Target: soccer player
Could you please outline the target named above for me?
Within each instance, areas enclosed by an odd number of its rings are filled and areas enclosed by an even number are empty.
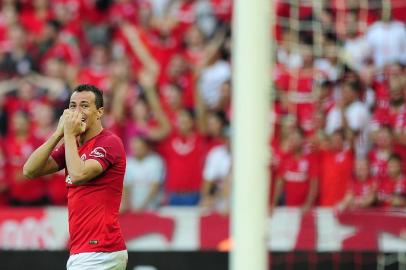
[[[125,269],[128,258],[125,244],[118,221],[119,209],[121,199],[126,162],[124,147],[120,139],[112,133],[102,128],[101,119],[103,112],[103,95],[99,89],[91,85],[79,85],[71,95],[69,107],[62,115],[55,131],[46,142],[33,152],[24,165],[23,172],[26,177],[32,178],[56,172],[65,168],[68,199],[70,245],[70,257],[67,263],[67,270],[88,269]],[[64,143],[57,148],[55,147],[63,137]]]

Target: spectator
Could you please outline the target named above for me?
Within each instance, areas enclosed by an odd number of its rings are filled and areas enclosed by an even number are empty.
[[[131,212],[136,212],[148,210],[153,210],[157,208],[159,204],[159,192],[164,176],[164,166],[161,157],[155,153],[151,151],[148,141],[142,137],[135,137],[131,139],[132,155],[128,156],[124,186],[124,193],[123,197],[124,207]]]
[[[0,72],[4,74],[8,78],[12,77],[16,75],[25,75],[35,70],[35,63],[32,56],[28,51],[28,42],[26,32],[22,26],[18,24],[15,24],[9,29],[8,34],[8,38],[10,43],[10,47],[8,51],[6,51],[0,61]]]
[[[308,211],[314,204],[317,196],[318,184],[318,175],[315,162],[309,154],[304,152],[303,141],[303,132],[298,128],[290,133],[289,133],[287,138],[291,152],[283,157],[276,180],[275,192],[273,206],[274,206],[279,202],[282,197],[282,191],[284,194],[284,205],[292,207],[300,207],[303,212]]]
[[[11,127],[13,130],[13,136],[10,135],[5,138],[5,155],[8,157],[7,162],[7,177],[9,189],[9,194],[10,204],[16,206],[27,206],[44,205],[47,203],[46,192],[46,182],[41,178],[36,179],[33,181],[25,181],[22,171],[23,166],[28,157],[41,143],[30,133],[30,128],[27,113],[20,111],[16,111],[12,117],[11,122]]]
[[[203,183],[201,192],[200,205],[204,210],[212,210],[227,211],[228,207],[227,206],[230,198],[228,197],[229,185],[231,170],[231,160],[230,143],[228,139],[226,144],[213,147],[207,154],[203,171]]]
[[[200,192],[202,181],[202,172],[207,149],[204,138],[199,132],[195,130],[195,116],[192,110],[183,109],[179,114],[177,127],[168,138],[164,141],[160,147],[163,156],[166,163],[166,168],[165,189],[167,204],[172,205],[195,205],[199,202]]]
[[[371,26],[366,34],[366,39],[369,46],[373,61],[376,68],[383,68],[387,64],[399,61],[404,63],[406,60],[406,31],[404,26],[401,22],[395,21],[392,19],[390,14],[383,12],[383,15],[381,21],[376,22]]]
[[[366,63],[368,59],[369,55],[368,56],[369,51],[368,42],[366,38],[359,33],[358,28],[358,16],[355,11],[348,13],[348,18],[354,18],[348,20],[347,26],[345,28],[347,32],[346,35],[341,53],[341,60],[347,65],[351,68],[357,71],[361,71]]]
[[[176,115],[179,108],[184,106],[189,107],[195,106],[195,93],[194,95],[195,82],[193,76],[193,74],[185,61],[184,57],[179,54],[175,54],[170,61],[165,71],[161,76],[159,82],[159,91],[163,105],[165,109],[169,115],[172,121]],[[171,90],[179,90],[176,94]]]
[[[200,67],[198,67],[199,78],[199,90],[201,94],[202,98],[206,105],[209,109],[213,109],[217,107],[220,101],[221,95],[221,88],[222,84],[230,80],[231,76],[231,68],[229,62],[221,58],[221,54],[220,49],[223,43],[225,38],[225,33],[219,32],[216,36],[209,48]]]
[[[118,123],[124,123],[123,129],[124,135],[124,144],[127,150],[129,150],[129,139],[135,136],[141,136],[153,141],[159,141],[165,138],[170,133],[170,125],[159,103],[155,87],[156,83],[156,78],[150,73],[144,72],[140,74],[140,83],[144,91],[145,97],[139,96],[131,109],[131,114],[129,118],[126,117],[125,109],[121,104],[125,104],[124,100],[126,97],[127,88],[120,88],[120,91],[115,93],[112,107],[113,113]]]
[[[345,196],[339,204],[337,204],[337,210],[342,211],[347,209],[360,208],[365,208],[373,206],[375,199],[375,197],[377,186],[376,180],[372,178],[369,171],[369,165],[367,159],[360,159],[355,161],[355,167],[354,178],[353,178]]]
[[[368,150],[368,134],[369,112],[365,104],[360,101],[361,90],[361,84],[358,82],[346,82],[342,87],[341,97],[338,103],[328,114],[326,120],[326,126],[325,130],[327,134],[331,134],[336,130],[342,128],[351,136],[355,149],[356,157],[365,157]]]
[[[165,109],[165,111],[170,121],[172,129],[173,128],[175,128],[179,114],[185,106],[184,107],[183,96],[183,91],[180,86],[179,86],[175,84],[168,84],[164,86],[162,90],[163,94],[162,102]]]
[[[377,195],[378,205],[386,207],[402,207],[406,206],[406,179],[402,172],[401,167],[401,158],[397,155],[392,155],[389,160],[387,170],[387,177],[380,182],[378,186]]]
[[[319,201],[321,206],[334,206],[343,199],[346,192],[348,190],[353,171],[353,152],[351,146],[346,139],[344,130],[340,129],[335,131],[330,137],[329,145],[327,149],[322,150],[320,170],[320,190]]]
[[[108,80],[110,72],[108,65],[110,56],[110,52],[108,47],[101,44],[93,46],[90,55],[89,64],[81,70],[80,69],[79,75],[77,81],[83,84],[90,84],[94,85],[105,92],[110,91],[110,83]]]
[[[374,178],[380,182],[387,177],[386,172],[387,174],[387,168],[389,159],[393,153],[393,148],[392,141],[393,141],[391,129],[388,127],[382,127],[377,133],[375,140],[375,143],[373,147],[370,151],[368,156],[370,162],[371,174]]]

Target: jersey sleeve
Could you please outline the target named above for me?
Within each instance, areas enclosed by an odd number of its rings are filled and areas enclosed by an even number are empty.
[[[59,169],[63,169],[66,167],[65,154],[65,149],[64,144],[62,144],[51,153],[51,156],[53,159],[58,165]]]
[[[124,152],[122,144],[118,138],[114,136],[108,136],[98,141],[94,146],[89,155],[87,159],[89,160],[91,159],[95,160],[99,162],[105,171],[109,166],[110,166],[116,162],[122,156]]]

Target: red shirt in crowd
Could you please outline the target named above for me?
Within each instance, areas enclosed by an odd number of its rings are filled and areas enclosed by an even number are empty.
[[[46,195],[46,182],[41,178],[26,180],[22,173],[23,167],[30,154],[40,145],[40,141],[33,136],[29,136],[23,139],[19,139],[15,136],[8,135],[5,139],[4,143],[5,155],[7,157],[6,168],[7,181],[9,189],[9,197],[20,202],[28,203],[43,199]]]
[[[299,124],[304,131],[308,134],[314,130],[314,125],[315,103],[316,101],[312,95],[314,82],[317,76],[322,74],[321,72],[314,70],[302,70],[304,69],[290,72],[288,71],[280,70],[276,76],[276,85],[288,95],[289,105],[288,111],[297,116]]]
[[[314,159],[311,155],[307,155],[303,154],[297,157],[294,155],[290,154],[285,156],[281,163],[278,175],[284,182],[285,204],[288,206],[300,206],[304,204],[307,198],[309,191],[310,185],[310,181],[317,180],[317,171],[316,164]]]
[[[202,174],[204,161],[207,151],[203,136],[202,136],[196,132],[187,137],[181,136],[180,134],[174,133],[167,138],[161,145],[160,151],[166,162],[166,184],[165,189],[169,192],[198,192],[200,189],[202,181]]]
[[[120,139],[110,131],[104,130],[79,148],[79,154],[82,160],[92,159],[98,161],[103,168],[104,172],[97,177],[81,185],[73,185],[67,171],[66,174],[66,184],[68,191],[68,204],[69,220],[70,244],[70,253],[73,254],[85,252],[113,252],[126,249],[124,240],[121,231],[118,219],[123,186],[123,180],[126,164],[126,157],[123,145]],[[65,153],[64,144],[52,152],[52,157],[57,163],[60,169],[66,168]]]
[[[319,186],[320,193],[319,200],[321,206],[333,206],[340,202],[344,198],[345,194],[348,189],[348,185],[352,177],[353,167],[353,159],[354,157],[351,149],[346,148],[341,151],[326,151],[322,152],[320,168],[320,188]]]

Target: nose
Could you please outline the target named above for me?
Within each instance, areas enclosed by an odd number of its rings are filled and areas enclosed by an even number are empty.
[[[78,106],[74,108],[74,111],[76,111],[80,113],[82,112],[82,110],[80,106]]]

